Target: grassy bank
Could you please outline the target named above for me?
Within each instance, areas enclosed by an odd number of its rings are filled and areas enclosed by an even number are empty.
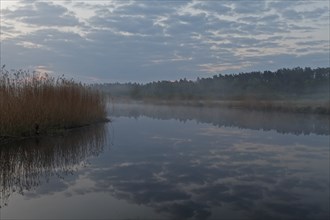
[[[102,94],[80,83],[77,83],[72,80],[68,80],[62,77],[54,78],[44,74],[31,73],[24,71],[8,71],[2,68],[0,75],[0,141],[6,138],[32,136],[52,132],[57,130],[81,126],[100,121],[105,120],[106,116],[106,103]]]

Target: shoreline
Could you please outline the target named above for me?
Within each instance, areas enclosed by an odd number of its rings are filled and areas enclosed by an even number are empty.
[[[143,99],[137,100],[126,98],[114,98],[111,100],[115,103],[127,103],[150,104],[158,105],[181,106],[204,107],[238,109],[242,109],[259,111],[280,112],[312,114],[330,115],[330,102],[324,101],[299,100],[295,101],[289,100],[167,100],[161,99],[157,100],[153,99]]]
[[[63,134],[77,129],[91,126],[96,124],[103,123],[110,123],[112,119],[106,118],[105,119],[101,119],[91,123],[87,124],[83,124],[74,126],[58,128],[49,128],[44,130],[41,134],[27,135],[26,136],[20,135],[22,136],[16,135],[17,136],[11,135],[6,135],[0,136],[0,146],[3,144],[7,144],[11,142],[23,140],[28,139],[36,138],[40,138],[54,136],[58,136],[63,135]]]
[[[56,78],[46,74],[46,75],[40,78],[40,73],[36,72],[30,73],[24,70],[7,70],[3,67],[0,71],[0,107],[1,111],[0,118],[0,141],[4,142],[10,139],[14,139],[26,137],[40,136],[60,132],[64,129],[79,127],[102,121],[107,117],[105,96],[100,91],[92,89],[91,86],[86,85],[61,76]]]

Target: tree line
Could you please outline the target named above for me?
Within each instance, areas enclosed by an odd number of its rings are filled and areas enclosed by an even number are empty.
[[[297,67],[291,69],[285,68],[274,71],[257,71],[244,73],[224,75],[220,74],[207,78],[198,78],[195,80],[182,79],[174,81],[157,81],[144,84],[134,83],[109,83],[94,85],[99,89],[108,94],[114,97],[118,97],[136,99],[153,99],[176,100],[233,100],[256,99],[268,100],[295,99],[299,98],[304,99],[329,99],[329,76],[330,68],[316,68],[304,67],[306,68]]]

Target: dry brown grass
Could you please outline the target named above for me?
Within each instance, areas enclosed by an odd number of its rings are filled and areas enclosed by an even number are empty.
[[[0,137],[11,136],[30,136],[36,134],[36,124],[38,124],[40,133],[46,133],[53,129],[69,128],[88,124],[105,119],[106,115],[106,104],[102,94],[80,83],[77,83],[72,80],[68,80],[62,77],[56,78],[44,74],[43,76],[37,73],[30,73],[22,70],[14,71],[8,71],[2,68],[0,75]]]

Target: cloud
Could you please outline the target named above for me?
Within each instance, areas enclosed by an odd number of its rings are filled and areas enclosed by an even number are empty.
[[[232,12],[232,8],[230,4],[230,2],[222,1],[218,2],[204,1],[197,1],[193,6],[194,8],[202,10],[209,13],[215,13],[221,15],[223,15],[228,14]]]
[[[74,73],[86,77],[98,78],[102,81],[133,81],[146,82],[154,80],[173,80],[185,77],[189,79],[214,75],[214,73],[234,73],[240,71],[293,66],[325,66],[329,64],[325,59],[317,60],[318,56],[327,57],[328,53],[324,48],[324,41],[328,40],[328,28],[327,5],[322,2],[306,5],[298,1],[267,1],[263,2],[223,1],[155,1],[89,1],[83,2],[71,1],[40,1],[34,2],[23,1],[2,10],[1,31],[2,61],[12,68],[26,68],[30,66],[49,66],[53,72]],[[305,55],[314,58],[306,63]],[[315,43],[307,44],[298,44],[303,41]],[[288,56],[294,59],[294,63],[289,60]],[[270,61],[274,65],[267,66]]]
[[[261,13],[267,10],[266,7],[266,1],[235,1],[233,5],[234,5],[234,7],[233,11],[234,11],[238,14],[255,14],[256,12]]]
[[[329,18],[329,7],[325,6],[326,7],[319,8],[315,8],[315,9],[301,12],[304,18],[307,19],[316,19],[320,18],[324,16],[328,16]]]
[[[79,20],[75,17],[76,16],[65,7],[48,2],[25,2],[24,5],[12,10],[10,9],[6,9],[2,10],[3,16],[7,19],[11,19],[25,23],[29,25],[40,26],[61,26],[59,27],[68,26],[76,26],[80,24]]]
[[[304,17],[301,14],[294,10],[285,10],[282,14],[283,17],[290,20],[300,20]]]

